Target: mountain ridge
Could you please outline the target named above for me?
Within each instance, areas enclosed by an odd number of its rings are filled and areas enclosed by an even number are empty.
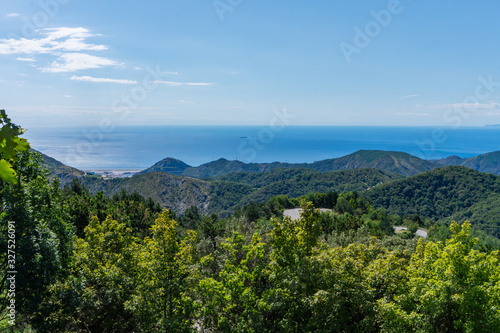
[[[487,153],[468,158],[461,158],[455,155],[439,160],[435,160],[436,162],[447,166],[452,165],[456,165],[463,166],[482,172],[500,175],[500,151],[496,151]]]
[[[152,166],[142,171],[141,173],[160,171],[177,175],[181,175],[198,178],[208,178],[221,176],[233,172],[252,172],[259,173],[268,171],[279,168],[291,169],[304,168],[322,172],[345,170],[364,168],[372,168],[386,171],[406,176],[410,176],[444,166],[437,162],[422,159],[404,152],[373,150],[360,150],[351,154],[342,157],[323,160],[310,163],[285,163],[281,162],[263,163],[247,163],[237,160],[228,160],[223,158],[203,164],[197,167],[192,167],[179,160],[169,157],[158,162]],[[179,161],[186,166],[182,169],[178,168]],[[171,172],[172,168],[177,171]]]

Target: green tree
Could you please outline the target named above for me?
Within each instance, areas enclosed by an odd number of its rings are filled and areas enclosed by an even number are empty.
[[[489,253],[484,253],[474,249],[477,239],[470,237],[470,223],[464,223],[461,228],[457,223],[453,222],[451,228],[454,236],[444,244],[440,242],[425,242],[420,239],[416,252],[412,257],[408,271],[408,279],[406,291],[395,297],[393,301],[380,300],[380,309],[383,331],[391,332],[500,332],[500,267],[498,251]]]
[[[201,316],[204,320],[204,326],[224,332],[263,332],[261,312],[259,306],[262,293],[267,286],[265,282],[264,272],[268,262],[265,257],[266,246],[258,235],[254,234],[250,244],[244,246],[245,238],[235,231],[232,237],[228,239],[221,245],[227,255],[224,267],[217,278],[207,277],[200,281],[200,294],[202,301]]]
[[[33,324],[39,320],[41,311],[40,307],[50,285],[58,279],[67,275],[71,259],[73,230],[72,226],[67,222],[68,217],[63,207],[61,192],[57,181],[49,183],[47,171],[41,168],[41,155],[30,151],[24,151],[18,155],[14,168],[16,172],[17,184],[0,182],[0,206],[3,210],[0,214],[0,247],[7,250],[8,221],[14,221],[15,230],[15,249],[15,268],[10,270],[17,270],[16,281],[16,307],[18,314],[16,322],[19,326],[29,322]],[[5,308],[7,299],[5,294],[7,265],[7,251],[0,251],[1,272],[0,315],[5,314]]]
[[[187,231],[187,236],[179,243],[176,229],[177,223],[170,216],[169,211],[164,210],[156,220],[151,229],[151,237],[145,237],[144,246],[140,252],[139,273],[140,281],[133,299],[127,302],[127,307],[139,316],[146,332],[193,332],[194,316],[197,305],[194,293],[197,284],[196,255],[194,246],[196,242],[196,233],[191,230]]]
[[[141,325],[133,310],[126,307],[126,303],[132,300],[138,283],[137,276],[138,260],[137,256],[139,240],[131,235],[131,231],[125,224],[119,223],[109,217],[100,223],[97,217],[92,217],[91,221],[85,229],[85,239],[77,239],[75,243],[74,260],[70,277],[66,280],[62,280],[52,288],[52,298],[46,302],[54,304],[55,311],[52,315],[53,322],[48,324],[53,332],[55,327],[62,327],[61,331],[102,332],[135,332]]]
[[[305,324],[309,313],[302,300],[314,292],[315,276],[310,263],[310,258],[315,252],[321,230],[320,214],[319,210],[315,209],[311,202],[302,201],[302,211],[299,220],[291,220],[288,216],[280,220],[273,219],[274,227],[270,235],[272,250],[267,272],[271,286],[268,290],[264,291],[262,296],[261,307],[266,316],[266,331],[275,331],[298,332]]]

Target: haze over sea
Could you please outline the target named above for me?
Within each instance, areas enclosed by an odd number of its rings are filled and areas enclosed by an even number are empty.
[[[361,149],[378,150],[403,151],[424,159],[436,159],[454,155],[468,157],[499,150],[500,136],[500,126],[447,128],[429,127],[330,127],[292,126],[281,128],[275,128],[263,126],[133,126],[131,127],[117,127],[107,133],[103,133],[97,128],[31,128],[23,135],[31,142],[32,147],[66,164],[83,170],[126,169],[144,169],[167,157],[177,158],[192,166],[196,166],[221,158],[246,162],[311,162],[344,156]]]

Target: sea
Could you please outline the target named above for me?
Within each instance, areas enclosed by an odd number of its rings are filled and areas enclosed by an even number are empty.
[[[437,159],[455,155],[462,157],[470,157],[489,152],[500,150],[500,126],[470,127],[417,127],[295,126],[280,127],[266,126],[124,126],[111,128],[90,127],[42,128],[31,128],[22,136],[27,138],[33,148],[58,160],[67,165],[83,170],[139,170],[144,169],[167,157],[176,158],[192,166],[196,166],[222,158],[242,161],[246,163],[285,162],[293,163],[317,161],[344,156],[359,150],[378,150],[406,152],[424,159]]]

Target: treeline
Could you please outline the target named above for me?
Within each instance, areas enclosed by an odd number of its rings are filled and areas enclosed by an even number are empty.
[[[280,195],[258,204],[252,203],[239,208],[231,217],[221,219],[215,214],[203,215],[193,206],[182,216],[177,216],[138,194],[119,193],[107,199],[101,192],[91,196],[77,181],[61,190],[56,182],[49,182],[47,172],[41,168],[40,156],[31,152],[20,153],[15,163],[17,184],[0,182],[1,223],[0,246],[6,250],[8,239],[8,221],[15,221],[16,251],[15,327],[9,324],[10,302],[7,291],[7,251],[1,251],[0,329],[17,332],[237,332],[500,332],[500,276],[499,253],[478,245],[478,239],[471,237],[470,224],[452,224],[448,234],[435,233],[444,238],[450,236],[446,241],[417,241],[411,233],[394,234],[392,225],[405,224],[410,228],[431,225],[432,221],[416,215],[390,215],[383,209],[375,209],[368,200],[354,192],[313,193],[298,199]],[[301,219],[282,218],[284,209],[303,206]],[[313,207],[330,208],[332,212],[320,212]]]

